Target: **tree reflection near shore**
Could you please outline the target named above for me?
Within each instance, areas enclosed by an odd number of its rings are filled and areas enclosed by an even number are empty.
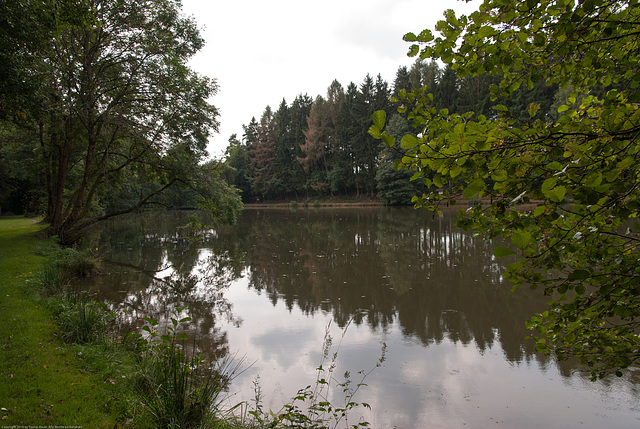
[[[363,370],[376,360],[382,341],[389,344],[386,364],[373,375],[366,398],[375,410],[367,417],[378,426],[408,427],[417,422],[434,427],[462,427],[456,418],[460,415],[482,427],[488,409],[520,427],[539,427],[541,419],[525,420],[531,404],[544,388],[548,408],[578,388],[585,396],[569,403],[576,410],[559,419],[551,414],[545,418],[573,425],[584,413],[597,413],[594,423],[607,418],[616,407],[599,403],[602,393],[615,388],[621,391],[618,405],[639,398],[635,383],[615,380],[589,385],[571,367],[571,363],[558,363],[536,354],[533,342],[526,340],[525,320],[546,307],[547,297],[524,287],[513,293],[509,283],[500,278],[509,259],[494,259],[492,249],[499,243],[488,241],[455,227],[455,212],[433,217],[431,212],[377,207],[352,209],[252,209],[243,211],[237,225],[201,232],[201,240],[191,240],[180,227],[188,220],[184,213],[153,214],[106,226],[99,248],[105,258],[105,274],[91,280],[90,287],[122,313],[124,329],[139,329],[142,317],[166,318],[174,308],[186,306],[191,336],[199,339],[199,347],[210,356],[220,357],[233,353],[245,354],[254,365],[234,383],[238,401],[252,398],[252,377],[259,375],[269,398],[268,406],[278,407],[313,378],[325,326],[330,320],[339,328],[354,320],[343,346],[341,368],[351,371]],[[639,417],[637,411],[624,410],[622,424]],[[509,403],[509,410],[499,409],[499,403]],[[384,410],[394,408],[393,415]]]

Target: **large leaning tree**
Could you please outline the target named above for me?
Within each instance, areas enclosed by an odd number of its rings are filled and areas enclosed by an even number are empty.
[[[182,14],[179,0],[33,0],[8,6],[14,17],[3,24],[33,32],[33,38],[45,43],[24,43],[6,55],[13,60],[7,74],[19,81],[34,81],[19,98],[6,91],[1,94],[4,113],[18,111],[21,122],[29,122],[37,131],[38,168],[42,171],[47,190],[46,217],[50,234],[57,235],[63,244],[74,243],[88,227],[103,219],[140,209],[144,206],[163,203],[162,194],[179,187],[190,189],[198,195],[202,204],[222,221],[231,221],[241,206],[237,190],[226,185],[215,163],[201,164],[207,157],[206,147],[210,134],[218,128],[218,110],[208,101],[217,91],[216,81],[196,74],[186,63],[204,44],[193,19]],[[104,210],[104,201],[126,194],[119,202],[118,210]],[[39,12],[30,14],[26,9],[20,14],[20,7]],[[13,45],[2,43],[3,49]]]
[[[457,196],[482,201],[476,206],[460,211],[459,225],[494,237],[505,236],[508,245],[495,247],[495,257],[518,253],[517,262],[509,264],[507,274],[516,286],[525,285],[543,290],[550,298],[550,309],[529,320],[539,351],[556,354],[562,360],[576,355],[595,378],[622,371],[640,361],[640,151],[640,7],[638,0],[611,1],[603,0],[485,0],[476,13],[458,17],[450,10],[437,25],[437,36],[429,30],[404,35],[405,40],[412,43],[409,55],[442,60],[462,77],[487,74],[499,77],[499,84],[493,88],[493,98],[503,100],[523,85],[532,88],[538,82],[559,85],[560,106],[550,118],[515,122],[505,104],[499,104],[492,117],[450,114],[432,107],[432,97],[422,91],[399,94],[415,132],[400,139],[403,147],[409,149],[400,166],[414,171],[414,180],[421,180],[434,191],[414,198],[415,204],[436,210],[445,202],[452,204]],[[377,112],[370,133],[392,146],[394,139],[384,132],[385,113]],[[528,109],[532,119],[540,106],[533,102]]]

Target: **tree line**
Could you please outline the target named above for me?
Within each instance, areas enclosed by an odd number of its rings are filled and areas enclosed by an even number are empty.
[[[300,93],[290,105],[283,99],[275,111],[268,105],[259,119],[253,118],[243,126],[244,134],[240,137],[235,134],[230,137],[225,157],[226,175],[228,181],[242,191],[243,201],[250,202],[335,197],[366,197],[383,199],[388,204],[407,204],[415,194],[425,190],[422,182],[410,182],[413,172],[394,168],[405,153],[399,144],[390,148],[376,140],[368,133],[374,112],[383,111],[391,118],[387,132],[396,135],[398,142],[403,135],[412,132],[406,120],[409,115],[401,96],[422,88],[433,95],[433,105],[439,110],[445,109],[450,114],[471,112],[489,117],[497,115],[496,102],[491,100],[491,87],[499,84],[499,78],[485,74],[460,79],[451,67],[441,67],[437,62],[418,59],[410,67],[404,66],[398,68],[394,81],[390,85],[379,74],[374,78],[368,73],[360,84],[350,83],[345,87],[336,79],[330,84],[325,95],[314,98]],[[523,88],[513,93],[508,103],[514,119],[521,122],[553,116],[561,98],[556,84],[548,86],[541,82],[531,89]],[[542,106],[532,119],[528,113],[529,104],[534,101]]]

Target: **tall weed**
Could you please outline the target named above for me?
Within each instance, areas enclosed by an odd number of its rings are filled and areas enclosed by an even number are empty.
[[[59,325],[59,336],[65,343],[86,344],[103,341],[108,328],[112,325],[111,320],[112,316],[107,313],[104,305],[87,299],[86,295],[75,290],[71,286],[73,279],[92,275],[98,271],[98,263],[91,251],[82,251],[72,248],[65,248],[61,249],[54,246],[53,240],[47,240],[35,250],[49,257],[47,263],[41,271],[36,281],[37,292],[47,298],[47,304],[56,318]]]
[[[38,292],[46,297],[50,297],[62,294],[68,284],[68,280],[59,267],[53,264],[49,263],[41,270],[36,279],[36,284],[38,288]]]
[[[74,248],[63,248],[50,253],[47,263],[40,274],[37,283],[42,294],[48,297],[53,296],[62,295],[68,292],[68,288],[72,279],[91,276],[95,274],[99,271],[99,263],[90,250],[80,251]],[[50,246],[45,246],[43,252],[50,252]]]
[[[78,295],[75,297],[65,297],[59,301],[55,314],[60,327],[60,337],[65,343],[84,344],[102,342],[110,326],[110,317],[105,310],[105,305],[84,299]]]
[[[141,359],[140,371],[131,378],[132,386],[140,397],[143,409],[153,422],[153,426],[159,428],[197,428],[213,424],[221,408],[221,402],[232,378],[237,374],[240,364],[233,365],[229,359],[209,363],[202,354],[198,354],[194,346],[191,352],[186,351],[185,344],[187,338],[186,334],[178,332],[179,324],[190,321],[190,317],[179,319],[178,315],[183,309],[174,310],[171,324],[163,336],[157,333],[158,320],[146,318],[148,324],[143,328],[148,334],[148,346]]]
[[[369,422],[361,419],[355,423],[349,423],[349,415],[357,408],[370,408],[370,404],[356,402],[355,398],[360,389],[366,386],[365,381],[368,376],[384,362],[386,354],[386,343],[382,345],[381,354],[374,367],[367,371],[362,370],[358,372],[358,381],[354,384],[350,373],[346,371],[341,378],[335,374],[340,346],[353,317],[343,329],[339,343],[332,354],[333,340],[330,334],[330,322],[326,329],[322,347],[323,352],[319,365],[316,369],[316,378],[315,383],[299,390],[295,396],[276,413],[271,412],[265,413],[261,404],[262,396],[258,379],[254,383],[254,409],[248,412],[253,418],[252,426],[260,428],[292,428],[323,429],[336,428],[342,425],[349,428],[369,427]],[[331,397],[336,387],[344,394],[337,400]]]

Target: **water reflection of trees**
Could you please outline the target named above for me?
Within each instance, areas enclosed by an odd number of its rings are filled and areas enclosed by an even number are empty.
[[[543,308],[547,299],[529,290],[510,291],[511,286],[500,279],[503,267],[491,256],[494,244],[455,228],[455,214],[435,217],[429,212],[409,209],[360,208],[328,210],[246,210],[236,226],[221,228],[202,242],[184,238],[180,228],[186,221],[186,215],[179,213],[156,214],[109,225],[101,248],[110,250],[103,256],[114,264],[108,275],[98,277],[92,285],[106,300],[117,303],[132,330],[146,316],[164,318],[176,307],[187,306],[193,336],[210,339],[207,351],[218,356],[227,352],[227,334],[219,329],[220,320],[240,324],[241,320],[233,314],[232,304],[225,298],[225,291],[234,280],[246,273],[251,287],[275,303],[283,301],[290,310],[295,306],[308,315],[318,312],[330,313],[338,325],[343,326],[355,315],[355,323],[368,325],[374,330],[383,330],[397,322],[405,336],[414,338],[426,345],[447,339],[465,344],[474,343],[482,352],[499,340],[507,358],[513,362],[534,357],[533,344],[522,340],[527,334],[524,324],[525,319]]]
[[[282,299],[290,309],[295,305],[308,315],[318,311],[331,312],[335,321],[342,326],[356,313],[356,323],[366,323],[374,330],[384,329],[397,320],[405,335],[419,339],[424,344],[437,343],[446,338],[465,344],[473,342],[482,352],[499,340],[507,358],[512,361],[520,361],[534,356],[533,344],[523,340],[527,333],[524,324],[525,318],[543,309],[546,299],[530,290],[511,291],[511,286],[500,279],[503,268],[492,256],[492,243],[455,228],[455,214],[436,217],[425,211],[419,212],[409,209],[360,208],[356,210],[250,210],[243,215],[241,223],[248,234],[246,253],[251,287],[267,295],[274,303]]]
[[[189,316],[191,321],[185,328],[190,336],[198,339],[199,348],[210,356],[221,357],[229,353],[227,335],[220,327],[220,319],[239,325],[242,321],[233,314],[232,305],[224,296],[225,291],[233,281],[240,276],[243,266],[243,258],[238,247],[231,241],[217,240],[214,233],[203,240],[193,240],[180,229],[187,221],[187,214],[178,212],[168,212],[139,216],[132,216],[124,221],[115,221],[105,226],[108,233],[101,238],[100,248],[107,252],[102,255],[105,265],[105,274],[90,280],[89,286],[120,315],[120,327],[124,332],[139,329],[146,316],[166,321],[173,310],[179,307],[186,307],[182,316]]]

